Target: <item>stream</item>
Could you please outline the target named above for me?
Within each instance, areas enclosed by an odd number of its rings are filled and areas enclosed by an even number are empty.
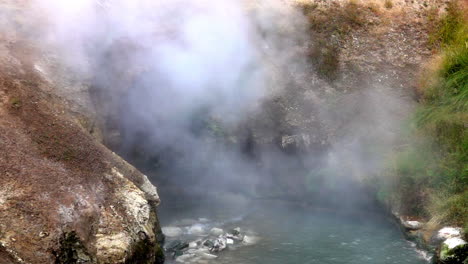
[[[228,246],[225,250],[213,254],[217,258],[181,258],[173,259],[168,253],[166,263],[195,263],[256,264],[260,263],[277,264],[315,263],[326,264],[388,264],[392,263],[411,264],[429,263],[429,259],[424,252],[417,250],[412,242],[405,240],[397,225],[382,213],[347,210],[343,211],[316,207],[310,207],[289,202],[269,200],[249,199],[239,195],[223,194],[190,197],[176,196],[168,194],[159,209],[163,231],[176,227],[183,231],[179,235],[166,237],[166,245],[176,240],[189,242],[209,238],[211,228],[221,228],[227,232],[237,227],[249,238],[249,243]]]

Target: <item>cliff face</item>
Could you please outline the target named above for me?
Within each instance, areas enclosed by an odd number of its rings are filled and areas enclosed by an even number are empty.
[[[30,39],[25,39],[21,31],[25,26],[21,20],[21,15],[24,10],[21,3],[2,1],[0,8],[7,19],[1,20],[0,43],[0,237],[0,263],[163,263],[163,257],[160,245],[163,239],[156,212],[159,199],[156,189],[144,175],[100,143],[97,138],[89,133],[92,128],[89,108],[83,107],[84,97],[71,96],[67,97],[57,92],[66,88],[57,78],[48,78],[38,63],[43,58]]]

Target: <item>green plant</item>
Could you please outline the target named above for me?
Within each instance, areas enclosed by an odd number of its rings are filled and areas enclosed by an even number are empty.
[[[461,43],[465,44],[466,39],[468,35],[467,27],[465,19],[463,15],[463,11],[460,7],[457,0],[453,0],[448,4],[446,14],[440,18],[437,18],[437,14],[433,10],[429,14],[429,22],[432,22],[432,27],[430,30],[429,40],[429,44],[434,47],[442,46],[443,47],[451,46],[455,43]]]
[[[384,173],[393,177],[393,182],[384,184],[380,183],[380,197],[387,200],[394,199],[403,206],[407,213],[430,217],[432,222],[439,224],[453,224],[466,227],[468,212],[468,145],[468,77],[468,36],[467,23],[462,17],[462,11],[456,8],[456,2],[451,2],[446,14],[438,23],[439,28],[433,36],[440,44],[442,55],[442,59],[438,61],[438,70],[429,74],[438,76],[436,81],[425,83],[421,90],[421,103],[419,107],[411,121],[411,143],[404,148],[396,152],[391,160],[391,165]]]

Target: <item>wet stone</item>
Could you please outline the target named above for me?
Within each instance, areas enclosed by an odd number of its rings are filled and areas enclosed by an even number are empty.
[[[187,242],[183,242],[179,240],[176,240],[169,242],[165,248],[167,252],[179,252],[189,247],[189,245]]]

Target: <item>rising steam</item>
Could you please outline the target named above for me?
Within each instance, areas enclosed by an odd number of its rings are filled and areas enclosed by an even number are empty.
[[[36,5],[48,14],[49,29],[41,41],[46,49],[53,49],[62,56],[63,62],[88,79],[96,94],[95,100],[97,109],[104,116],[109,127],[117,129],[120,134],[119,152],[131,158],[133,150],[156,156],[159,163],[165,163],[169,181],[192,187],[196,184],[209,188],[219,187],[232,191],[255,192],[259,181],[271,181],[268,186],[281,189],[277,182],[304,187],[309,174],[318,175],[320,171],[328,171],[335,176],[332,184],[338,184],[336,178],[357,178],[380,170],[385,155],[377,156],[366,153],[370,145],[387,150],[394,144],[400,115],[399,111],[406,103],[381,88],[370,87],[357,94],[335,96],[339,104],[332,105],[319,95],[320,86],[303,76],[313,74],[305,57],[297,55],[313,42],[307,31],[307,20],[302,14],[282,1],[193,0],[119,0],[107,1],[87,0],[75,1],[37,0]],[[310,115],[321,121],[312,124],[309,130],[299,127],[287,130],[277,127],[269,146],[261,147],[258,133],[250,131],[258,120],[258,114],[266,112],[265,105],[272,104],[278,96],[302,97],[297,91],[306,91],[307,96],[285,109],[311,109]],[[320,140],[321,149],[293,155],[282,151],[277,135],[304,134],[306,139],[314,138],[318,128],[331,134]],[[319,189],[331,180],[321,180],[308,183]],[[281,123],[290,118],[272,114],[273,123]]]

